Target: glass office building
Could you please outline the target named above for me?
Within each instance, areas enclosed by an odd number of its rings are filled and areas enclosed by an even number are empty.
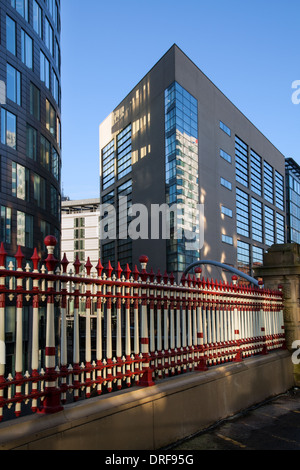
[[[19,244],[26,259],[30,260],[35,246],[41,256],[44,252],[43,238],[49,234],[55,235],[60,243],[60,194],[61,142],[61,97],[60,78],[61,68],[60,45],[60,0],[2,0],[0,11],[1,19],[0,66],[0,103],[1,107],[0,124],[1,131],[0,150],[0,202],[1,212],[0,227],[1,239],[9,256],[8,260],[15,254]],[[59,255],[59,244],[55,253]]]
[[[149,265],[155,270],[173,272],[179,280],[183,271],[192,263],[200,259],[217,261],[234,266],[248,274],[253,274],[253,269],[262,263],[264,253],[273,243],[284,243],[286,235],[285,192],[285,158],[275,147],[229,100],[177,46],[173,45],[101,124],[99,129],[101,182],[100,203],[113,200],[116,208],[118,188],[130,181],[130,205],[144,205],[148,212],[148,238],[142,230],[141,236],[123,243],[130,266],[138,265],[139,255],[146,254],[149,258]],[[176,204],[178,211],[169,213],[170,236],[164,239],[162,230],[159,237],[154,236],[150,229],[153,219],[152,208],[159,205],[171,208]],[[110,256],[117,264],[121,255],[121,241],[116,235],[116,240],[101,240],[101,250],[106,262]],[[187,239],[191,240],[197,233],[200,245],[187,245]],[[117,152],[121,139],[130,151]],[[203,218],[199,213],[199,206],[203,207]],[[162,212],[162,219],[166,219],[166,214]],[[178,230],[182,236],[175,236]]]

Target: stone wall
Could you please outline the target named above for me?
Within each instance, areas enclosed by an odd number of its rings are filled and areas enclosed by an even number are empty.
[[[293,346],[294,341],[300,340],[300,245],[295,243],[287,244],[273,245],[264,256],[263,266],[255,270],[255,276],[263,278],[265,288],[278,289],[279,284],[283,287],[284,309],[284,319],[286,339],[286,344],[288,349],[291,353],[296,350]],[[300,386],[300,365],[294,364],[295,383]]]

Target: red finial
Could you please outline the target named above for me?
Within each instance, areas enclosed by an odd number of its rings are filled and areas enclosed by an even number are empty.
[[[123,271],[121,267],[120,263],[119,261],[117,267],[116,271],[117,275],[117,279],[120,279],[122,271]]]
[[[90,259],[88,256],[85,266],[87,272],[87,276],[90,276],[90,273],[93,266],[92,265],[90,261]]]
[[[106,269],[108,276],[108,278],[111,278],[112,270],[113,272],[113,266],[112,268],[111,263],[109,260],[108,265]]]
[[[75,274],[78,275],[80,270],[81,264],[79,260],[78,255],[76,257],[75,263],[74,261],[73,265],[75,268]]]
[[[38,269],[38,264],[40,260],[40,258],[37,252],[37,250],[35,247],[33,255],[31,258],[31,259],[33,263],[33,268],[36,272]]]
[[[125,276],[126,280],[129,280],[131,271],[129,267],[128,262],[124,271]]]
[[[22,269],[22,262],[24,258],[24,255],[23,254],[20,246],[18,246],[17,252],[15,256],[15,257],[17,261],[17,269]]]
[[[67,271],[67,267],[69,263],[68,259],[67,258],[65,252],[62,261],[61,259],[61,263],[63,270],[64,275]]]
[[[98,277],[102,277],[101,276],[103,270],[103,268],[100,258],[96,267],[96,268],[98,275]]]

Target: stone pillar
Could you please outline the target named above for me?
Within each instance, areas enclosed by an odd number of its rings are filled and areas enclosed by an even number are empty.
[[[295,243],[283,244],[273,245],[264,256],[263,266],[259,267],[255,269],[255,277],[262,277],[265,288],[277,289],[280,284],[283,288],[284,310],[284,320],[286,339],[286,346],[291,353],[295,351],[292,347],[293,342],[300,339],[300,245]],[[294,375],[296,384],[300,386],[300,365],[294,364]]]

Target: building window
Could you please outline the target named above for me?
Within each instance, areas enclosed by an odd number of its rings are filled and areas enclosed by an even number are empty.
[[[250,159],[251,169],[251,190],[261,197],[262,194],[262,161],[261,157],[252,150],[251,151]]]
[[[284,216],[278,213],[276,213],[276,243],[281,244],[285,243],[285,220]]]
[[[41,50],[40,52],[40,79],[45,85],[49,90],[50,86],[50,65],[49,61],[46,57],[44,53]]]
[[[53,54],[53,29],[48,19],[46,17],[45,19],[45,43],[51,54],[52,56]]]
[[[252,223],[252,236],[253,240],[263,243],[263,212],[262,203],[253,197],[251,201]]]
[[[275,204],[279,209],[284,210],[284,178],[279,172],[275,171]]]
[[[57,152],[55,148],[53,146],[52,149],[52,153],[51,166],[51,170],[54,177],[58,180],[59,180],[59,157]]]
[[[31,159],[35,161],[37,160],[37,130],[32,127],[28,124],[27,123],[26,136],[26,156]]]
[[[101,246],[101,258],[103,266],[106,268],[107,265],[110,260],[111,263],[113,267],[115,264],[115,242],[110,242],[102,245]]]
[[[57,124],[56,137],[57,143],[60,149],[61,147],[61,123],[59,118],[57,116]]]
[[[233,238],[229,236],[222,234],[222,242],[226,243],[227,244],[233,245]]]
[[[274,244],[275,240],[275,228],[274,223],[275,225],[274,216],[274,211],[267,206],[265,206],[265,241],[266,245],[270,246]]]
[[[6,16],[6,46],[8,51],[10,52],[14,55],[16,55],[16,24],[14,20],[13,20],[8,16]]]
[[[16,135],[16,116],[8,111],[2,108],[1,109],[1,143],[6,145],[14,149],[16,149],[17,142]]]
[[[46,127],[53,136],[56,137],[56,115],[54,107],[50,104],[50,103],[46,98]]]
[[[17,211],[17,245],[24,246],[28,248],[33,248],[33,216],[23,213],[25,212]]]
[[[46,0],[46,5],[52,17],[54,16],[55,0]]]
[[[114,145],[114,141],[112,141],[102,149],[102,188],[103,190],[107,188],[114,183],[115,179],[115,160]]]
[[[59,212],[60,214],[59,207],[59,195],[56,189],[52,184],[51,186],[51,207],[50,205],[51,211],[51,215],[56,216],[54,217],[59,218]]]
[[[12,195],[20,199],[28,201],[29,199],[29,170],[23,166],[12,161]]]
[[[1,214],[0,221],[0,238],[3,242],[11,244],[11,218],[12,220],[11,212],[11,208],[6,207],[4,206],[0,206],[0,211],[1,209],[0,216]]]
[[[231,131],[229,127],[225,125],[221,120],[220,123],[220,129],[222,129],[227,135],[231,136]]]
[[[17,12],[27,21],[28,21],[28,0],[10,0],[11,6],[16,9]]]
[[[55,40],[55,62],[56,66],[60,73],[61,66],[60,49],[59,44],[57,40]]]
[[[253,267],[260,266],[263,264],[263,256],[264,252],[262,248],[254,246],[252,248],[252,265]]]
[[[40,162],[45,168],[49,170],[50,166],[51,145],[52,144],[43,136],[41,135],[40,140]]]
[[[34,173],[33,184],[34,182],[34,200],[36,204],[36,205],[43,209],[47,208],[46,207],[46,182],[44,178],[39,175]]]
[[[7,98],[19,105],[21,105],[21,75],[19,71],[9,64],[7,64]]]
[[[30,36],[22,29],[21,32],[21,57],[22,61],[28,68],[33,69],[33,42]]]
[[[247,274],[251,273],[250,272],[250,245],[238,239],[237,244],[237,259],[238,269]]]
[[[271,165],[269,165],[265,160],[264,165],[264,198],[268,201],[273,204],[274,202],[274,188],[273,169]]]
[[[33,0],[33,27],[35,31],[39,36],[40,37],[42,37],[42,10],[38,3],[37,4],[36,0]]]
[[[131,124],[118,134],[117,139],[117,171],[118,179],[120,179],[126,175],[131,171]]]
[[[236,181],[247,187],[248,187],[249,182],[248,165],[248,146],[240,139],[236,135],[235,144],[235,150],[236,172]]]
[[[53,93],[52,93],[55,100],[58,105],[59,105],[59,82],[56,74],[53,69]]]
[[[221,176],[220,181],[222,186],[230,190],[232,189],[232,185],[231,182],[230,182],[224,178],[222,177]]]
[[[249,221],[250,223],[249,216],[249,195],[237,188],[236,189],[236,207],[237,215],[236,213],[237,227],[237,233],[246,237],[249,237]]]
[[[231,155],[230,155],[226,152],[224,150],[220,149],[220,156],[225,160],[230,163],[231,163],[232,160]]]
[[[224,206],[222,206],[221,209],[222,214],[223,214],[231,218],[232,218],[233,214],[232,210]]]
[[[38,120],[40,120],[40,90],[32,83],[30,83],[30,114],[36,118]]]

